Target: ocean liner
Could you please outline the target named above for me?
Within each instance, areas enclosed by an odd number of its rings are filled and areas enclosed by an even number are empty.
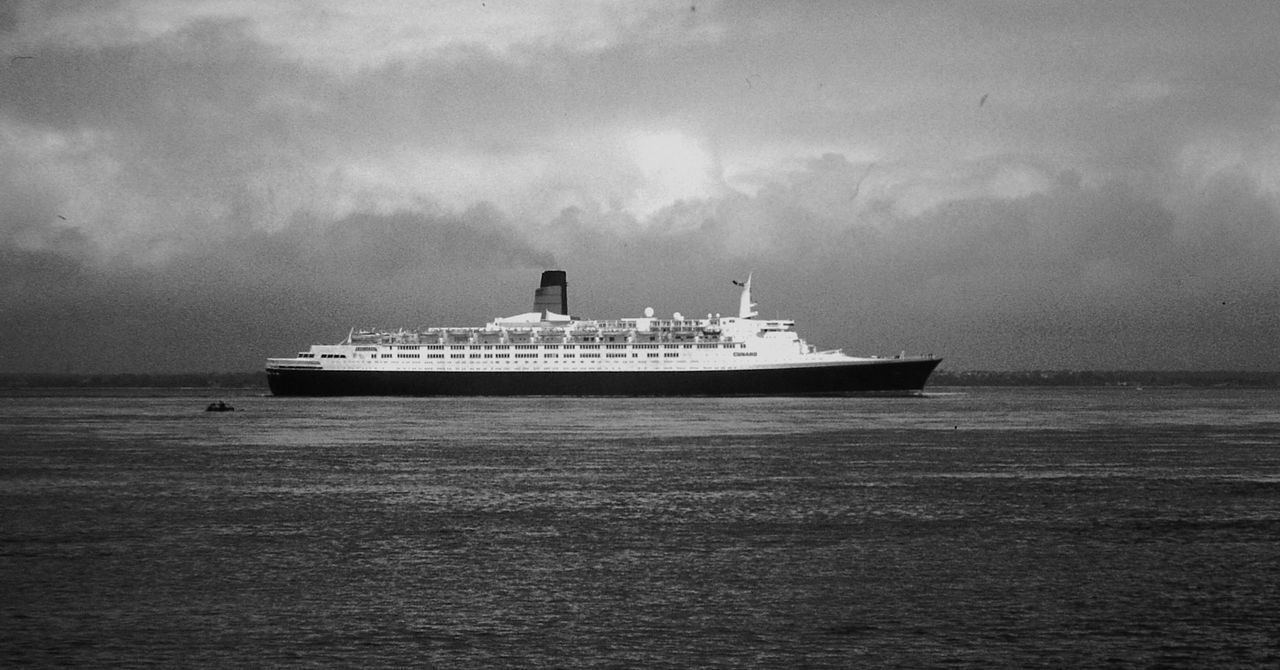
[[[565,270],[544,271],[531,312],[497,319],[481,327],[443,327],[421,330],[351,331],[341,344],[317,344],[291,358],[268,358],[266,369],[271,393],[283,396],[403,395],[581,395],[684,396],[880,394],[905,395],[919,393],[941,359],[930,356],[854,357],[837,350],[821,350],[800,338],[791,319],[759,319],[751,295],[751,276],[742,282],[738,316],[655,318],[652,308],[645,308],[643,317],[591,321],[570,315]]]

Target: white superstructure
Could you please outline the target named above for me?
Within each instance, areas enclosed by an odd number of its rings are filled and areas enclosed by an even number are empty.
[[[363,372],[603,372],[739,370],[880,363],[882,357],[853,357],[836,350],[819,351],[797,335],[793,319],[756,319],[749,276],[742,286],[738,316],[711,315],[693,320],[676,313],[670,319],[654,318],[652,309],[645,309],[645,316],[612,320],[584,320],[545,310],[496,319],[480,327],[441,327],[422,330],[352,331],[340,344],[316,345],[292,358],[268,358],[268,370],[321,370]]]

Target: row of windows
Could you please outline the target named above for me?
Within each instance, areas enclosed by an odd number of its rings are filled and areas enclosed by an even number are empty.
[[[671,343],[659,344],[627,343],[625,344],[563,344],[528,344],[506,345],[499,344],[479,345],[413,345],[398,345],[393,348],[402,351],[415,351],[420,349],[457,351],[465,349],[475,351],[506,350],[557,350],[562,348],[568,350],[578,349],[591,350],[601,349],[602,345],[606,349],[655,349],[659,348],[674,349],[678,348],[687,349],[696,348],[705,349],[746,347],[744,343],[689,343],[677,344]],[[358,347],[357,351],[371,351],[376,349],[370,347]]]
[[[448,346],[454,348],[467,346],[472,348],[487,347],[496,347],[505,348],[513,346],[517,348],[530,348],[560,346],[561,345],[531,344],[491,344],[475,345],[459,343],[454,343],[449,345],[439,344],[405,345],[391,345],[400,350],[417,350],[421,349],[434,350],[444,349]],[[564,346],[571,348],[575,346],[601,346],[599,345],[578,345],[568,344]],[[374,348],[365,346],[358,349],[363,352]],[[605,338],[609,342],[615,342],[616,338],[612,336]],[[648,339],[651,343],[657,336],[649,335]],[[627,346],[627,344],[618,344],[604,346]],[[597,338],[587,337],[587,342]],[[677,339],[687,339],[677,335]],[[492,335],[483,337],[497,337]],[[712,344],[708,346],[718,346]]]
[[[510,358],[512,354],[502,353],[469,354],[451,353],[448,357],[452,359],[473,358]],[[514,358],[527,359],[539,358],[539,353],[517,353]],[[400,353],[393,356],[401,359],[416,359],[421,358],[422,354],[408,354]],[[347,358],[346,354],[320,353],[319,358]],[[627,358],[627,353],[607,353],[606,358]],[[317,357],[315,353],[299,352],[298,358],[312,358]],[[734,352],[734,356],[756,356],[758,352]],[[441,353],[427,354],[425,358],[440,359],[446,356]],[[558,358],[561,354],[555,353],[543,353],[541,358]],[[671,358],[678,357],[679,353],[671,352],[664,352],[662,356]],[[583,353],[582,358],[599,358],[600,354],[589,354]],[[645,357],[652,358],[658,357],[659,353],[647,353]],[[384,359],[392,358],[393,354],[381,354],[380,357]],[[573,358],[576,354],[566,353],[564,358]],[[634,348],[646,348],[645,345],[638,345]],[[631,354],[633,358],[639,354]],[[611,346],[607,348],[622,348]],[[742,347],[746,345],[736,345]]]
[[[511,358],[512,354],[500,353],[487,353],[485,354],[449,354],[449,359],[502,359]],[[563,355],[556,353],[539,354],[533,353],[516,353],[513,358],[522,359],[536,359],[540,357],[546,359],[559,358]],[[647,358],[676,358],[681,355],[676,352],[665,352],[660,354],[656,352],[646,353]],[[395,358],[408,359],[416,359],[424,357],[418,354],[397,354]],[[627,358],[628,354],[624,353],[606,353],[605,358]],[[582,353],[580,358],[601,358],[599,353]],[[445,359],[445,354],[427,354],[424,358],[433,359]],[[344,358],[347,356],[334,354],[321,354],[322,358]],[[571,353],[565,353],[562,358],[571,359],[579,355]],[[735,353],[735,355],[756,355],[752,353]],[[383,354],[381,358],[390,358],[391,354]],[[629,354],[632,358],[638,357],[638,354]]]

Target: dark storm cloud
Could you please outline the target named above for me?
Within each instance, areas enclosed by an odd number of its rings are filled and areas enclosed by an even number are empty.
[[[262,355],[261,346],[285,353],[313,338],[337,341],[350,325],[415,326],[441,321],[464,325],[493,317],[494,305],[512,313],[525,310],[539,270],[556,264],[553,254],[528,244],[497,211],[483,205],[461,213],[356,214],[319,228],[304,223],[277,231],[243,231],[237,236],[186,254],[161,268],[106,267],[89,262],[80,254],[0,248],[0,308],[5,312],[4,334],[44,333],[39,340],[20,339],[6,351],[6,367],[26,369],[44,347],[78,369],[102,371],[180,366],[184,360],[195,369],[220,369],[232,365],[248,365]],[[527,288],[503,296],[488,290],[495,282]],[[104,347],[117,352],[110,363],[93,359]],[[236,342],[255,342],[247,350]]]

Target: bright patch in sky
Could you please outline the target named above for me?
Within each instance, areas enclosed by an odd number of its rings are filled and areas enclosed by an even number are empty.
[[[632,158],[643,180],[630,204],[637,216],[649,214],[678,200],[709,197],[713,192],[716,181],[713,158],[698,142],[680,130],[635,133],[628,143]]]

